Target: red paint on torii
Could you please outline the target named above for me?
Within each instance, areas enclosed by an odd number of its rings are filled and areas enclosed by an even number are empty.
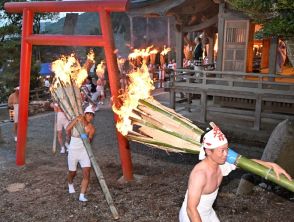
[[[20,76],[20,91],[19,112],[19,116],[17,138],[18,138],[16,150],[16,165],[25,165],[25,158],[27,137],[28,111],[30,83],[31,59],[33,45],[49,45],[72,46],[91,46],[104,47],[105,54],[109,76],[110,87],[112,96],[116,99],[119,93],[119,84],[117,60],[114,54],[114,43],[111,23],[110,12],[122,12],[126,10],[128,0],[101,0],[81,1],[66,1],[18,2],[13,2],[5,3],[4,7],[7,12],[12,13],[23,13],[21,47]],[[98,36],[88,35],[55,35],[33,34],[33,19],[34,13],[48,13],[51,12],[99,12],[102,35]],[[132,164],[128,141],[117,131],[119,150],[123,174],[126,180],[133,180]],[[118,117],[114,114],[115,123]]]

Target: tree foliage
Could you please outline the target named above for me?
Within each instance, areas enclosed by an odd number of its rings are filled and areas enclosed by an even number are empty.
[[[19,84],[20,68],[20,58],[21,46],[20,42],[21,38],[22,22],[22,14],[11,14],[6,12],[3,5],[7,2],[12,2],[12,0],[1,0],[0,3],[0,52],[0,80],[1,86],[0,90],[3,95]],[[46,20],[54,20],[58,18],[58,13],[48,13],[44,14],[34,14],[33,32],[36,34],[40,33],[41,21]],[[34,47],[32,55],[31,82],[31,88],[37,87],[40,85],[38,81],[38,65],[36,64],[37,56],[41,53],[37,53],[39,49]],[[13,0],[13,2],[23,2],[23,0]]]
[[[244,12],[251,18],[255,21],[262,24],[263,28],[262,31],[265,36],[273,36],[280,37],[278,36],[289,37],[294,37],[294,1],[292,0],[232,0],[228,0],[226,1],[236,9]]]

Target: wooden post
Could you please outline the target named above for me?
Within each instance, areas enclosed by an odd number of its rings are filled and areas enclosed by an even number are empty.
[[[200,114],[200,121],[201,123],[205,123],[206,122],[206,118],[207,102],[207,95],[205,91],[201,91],[201,99],[200,103],[201,107]]]
[[[111,93],[114,98],[118,98],[120,86],[119,81],[119,72],[116,57],[114,53],[114,43],[112,30],[111,23],[110,13],[103,10],[99,13],[100,17],[102,33],[105,39],[105,52],[107,67],[109,74],[109,78]],[[129,181],[133,180],[132,163],[131,159],[131,155],[128,142],[126,138],[120,133],[116,129],[117,135],[120,155],[123,174],[125,181]],[[115,123],[118,121],[118,117],[115,113],[114,117]]]
[[[21,44],[21,50],[20,73],[20,90],[19,97],[21,98],[19,101],[19,111],[18,122],[17,137],[18,139],[16,149],[16,165],[20,166],[25,164],[25,154],[27,138],[28,113],[28,109],[30,89],[30,80],[31,62],[32,48],[32,44],[28,43],[27,37],[32,34],[33,28],[33,14],[31,10],[25,9],[23,11],[22,35]]]
[[[209,36],[208,39],[209,39],[209,43],[208,58],[208,62],[209,64],[213,64],[214,62],[214,40],[213,36]]]
[[[181,31],[176,30],[175,34],[176,38],[176,62],[177,68],[181,68],[183,65],[183,35]]]
[[[130,22],[130,46],[133,47],[134,47],[134,43],[133,28],[133,17],[131,16],[129,16]]]
[[[223,48],[224,44],[224,37],[225,29],[224,31],[225,25],[224,13],[225,7],[225,3],[220,3],[219,6],[218,24],[218,48],[217,57],[216,70],[218,71],[222,71],[223,51],[225,49]]]
[[[246,71],[247,72],[252,72],[253,70],[253,61],[254,57],[253,53],[254,37],[254,33],[255,25],[251,23],[249,26],[249,34],[248,38],[247,53]]]
[[[149,41],[149,18],[147,15],[146,20],[146,32],[145,45],[146,43],[145,47],[148,47]]]
[[[269,74],[276,74],[276,65],[277,49],[277,45],[278,41],[277,37],[273,37],[271,38],[270,39],[270,43],[269,60]],[[268,78],[272,81],[274,81],[274,78]]]
[[[254,129],[256,130],[260,130],[261,118],[262,101],[262,99],[261,95],[257,95],[256,98],[255,112],[254,117],[255,115],[254,124]]]
[[[175,75],[175,71],[173,70],[170,76],[170,81],[169,85],[170,91],[170,107],[173,109],[175,109],[176,100],[175,96],[176,98],[176,93],[174,89],[176,77]]]

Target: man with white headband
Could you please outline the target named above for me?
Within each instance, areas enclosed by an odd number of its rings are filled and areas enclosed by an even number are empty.
[[[73,184],[73,180],[76,175],[77,165],[79,163],[82,169],[83,177],[81,184],[81,191],[79,197],[79,201],[83,202],[88,201],[85,197],[85,193],[87,190],[90,178],[90,174],[91,164],[88,154],[82,140],[81,136],[86,136],[91,142],[93,138],[95,132],[95,128],[92,123],[95,113],[95,108],[90,105],[85,109],[84,114],[77,117],[70,122],[66,129],[69,133],[71,132],[72,134],[68,151],[68,166],[69,170],[68,175],[68,185],[69,193],[76,193]],[[80,121],[84,126],[86,135],[81,135],[76,131],[75,125]]]
[[[217,196],[218,190],[224,175],[227,176],[230,172],[236,168],[235,165],[227,163],[226,161],[228,153],[228,142],[226,137],[214,123],[210,123],[212,129],[204,135],[199,155],[200,162],[194,167],[189,177],[188,188],[179,215],[179,222],[220,222],[212,206]],[[290,180],[291,178],[281,167],[274,163],[257,160],[253,160],[259,163],[274,170],[277,176],[283,174]]]

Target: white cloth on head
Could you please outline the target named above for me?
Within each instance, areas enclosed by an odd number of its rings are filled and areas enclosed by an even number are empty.
[[[86,108],[84,111],[84,113],[91,113],[95,114],[95,108],[91,105],[90,105],[87,107]]]
[[[216,126],[214,126],[213,129],[208,132],[204,135],[202,144],[200,148],[199,156],[199,160],[201,160],[205,159],[205,153],[204,148],[209,149],[215,149],[228,143],[227,139],[220,129]]]

